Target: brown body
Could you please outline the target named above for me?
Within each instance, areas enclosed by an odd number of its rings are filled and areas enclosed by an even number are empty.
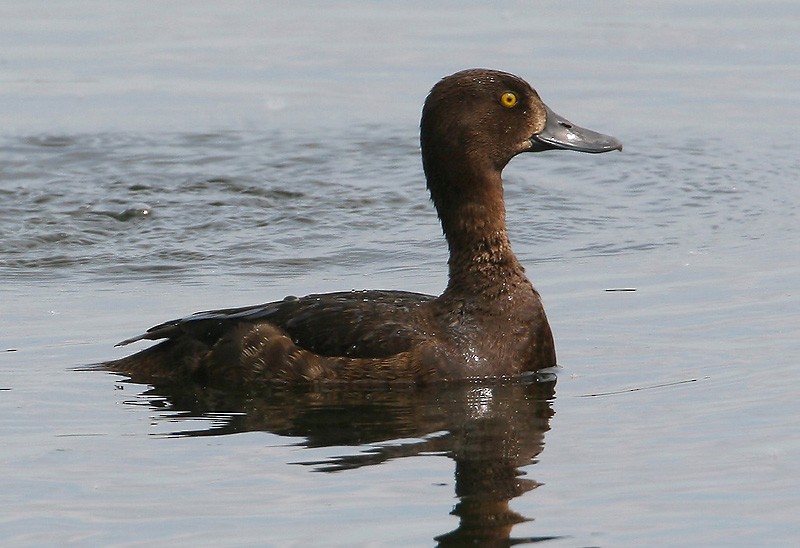
[[[553,340],[541,301],[511,249],[506,230],[501,172],[511,158],[522,152],[561,148],[598,153],[622,148],[615,139],[574,126],[548,109],[526,82],[510,74],[485,69],[459,72],[438,82],[426,100],[421,123],[421,150],[428,186],[450,249],[448,286],[439,297],[396,291],[365,291],[314,295],[244,308],[205,312],[163,324],[121,344],[143,339],[167,339],[157,345],[103,366],[139,378],[191,379],[211,383],[408,382],[415,383],[515,375],[557,365]]]

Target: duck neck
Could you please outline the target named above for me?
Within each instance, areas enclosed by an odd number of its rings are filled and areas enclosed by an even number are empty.
[[[448,293],[486,294],[492,298],[503,292],[510,292],[521,286],[530,287],[521,265],[512,251],[506,228],[506,216],[500,172],[495,169],[477,169],[448,173],[448,181],[431,181],[432,194],[450,251]]]

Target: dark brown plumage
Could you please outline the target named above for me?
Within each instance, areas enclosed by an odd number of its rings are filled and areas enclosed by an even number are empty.
[[[622,148],[616,139],[574,126],[548,109],[528,83],[508,73],[479,69],[456,73],[435,84],[424,105],[421,124],[421,151],[428,187],[450,249],[448,286],[439,297],[396,291],[365,291],[312,295],[244,308],[203,312],[153,327],[142,335],[123,341],[122,345],[142,339],[167,339],[131,356],[103,364],[108,369],[129,374],[138,379],[189,379],[206,383],[241,384],[261,383],[388,382],[422,383],[480,377],[511,376],[556,365],[554,343],[541,301],[512,251],[506,230],[501,171],[516,154],[558,148],[587,152],[605,152]]]

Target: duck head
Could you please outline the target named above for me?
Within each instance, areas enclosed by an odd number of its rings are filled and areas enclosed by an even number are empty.
[[[442,79],[432,88],[423,108],[421,127],[421,143],[425,170],[438,171],[438,162],[454,168],[456,162],[464,161],[499,171],[516,155],[523,152],[537,152],[554,149],[560,149],[591,153],[601,153],[622,149],[622,144],[615,138],[575,125],[546,106],[532,87],[522,79],[509,73],[485,69],[472,69],[458,72]]]

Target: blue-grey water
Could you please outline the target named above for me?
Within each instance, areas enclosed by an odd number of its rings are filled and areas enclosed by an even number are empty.
[[[80,1],[0,3],[0,536],[3,546],[72,545],[361,546],[496,545],[540,541],[546,546],[791,546],[800,542],[800,222],[800,161],[795,130],[800,122],[800,6],[795,2],[726,2],[480,3],[133,3]],[[559,352],[558,382],[435,388],[423,390],[225,393],[133,384],[116,375],[74,368],[129,353],[112,345],[154,324],[201,309],[252,304],[312,292],[375,287],[438,293],[446,282],[446,249],[422,179],[417,139],[421,102],[437,78],[474,65],[509,70],[529,79],[552,109],[582,125],[617,136],[625,145],[624,152],[594,156],[558,152],[518,156],[505,171],[508,220],[514,248],[545,301]]]

